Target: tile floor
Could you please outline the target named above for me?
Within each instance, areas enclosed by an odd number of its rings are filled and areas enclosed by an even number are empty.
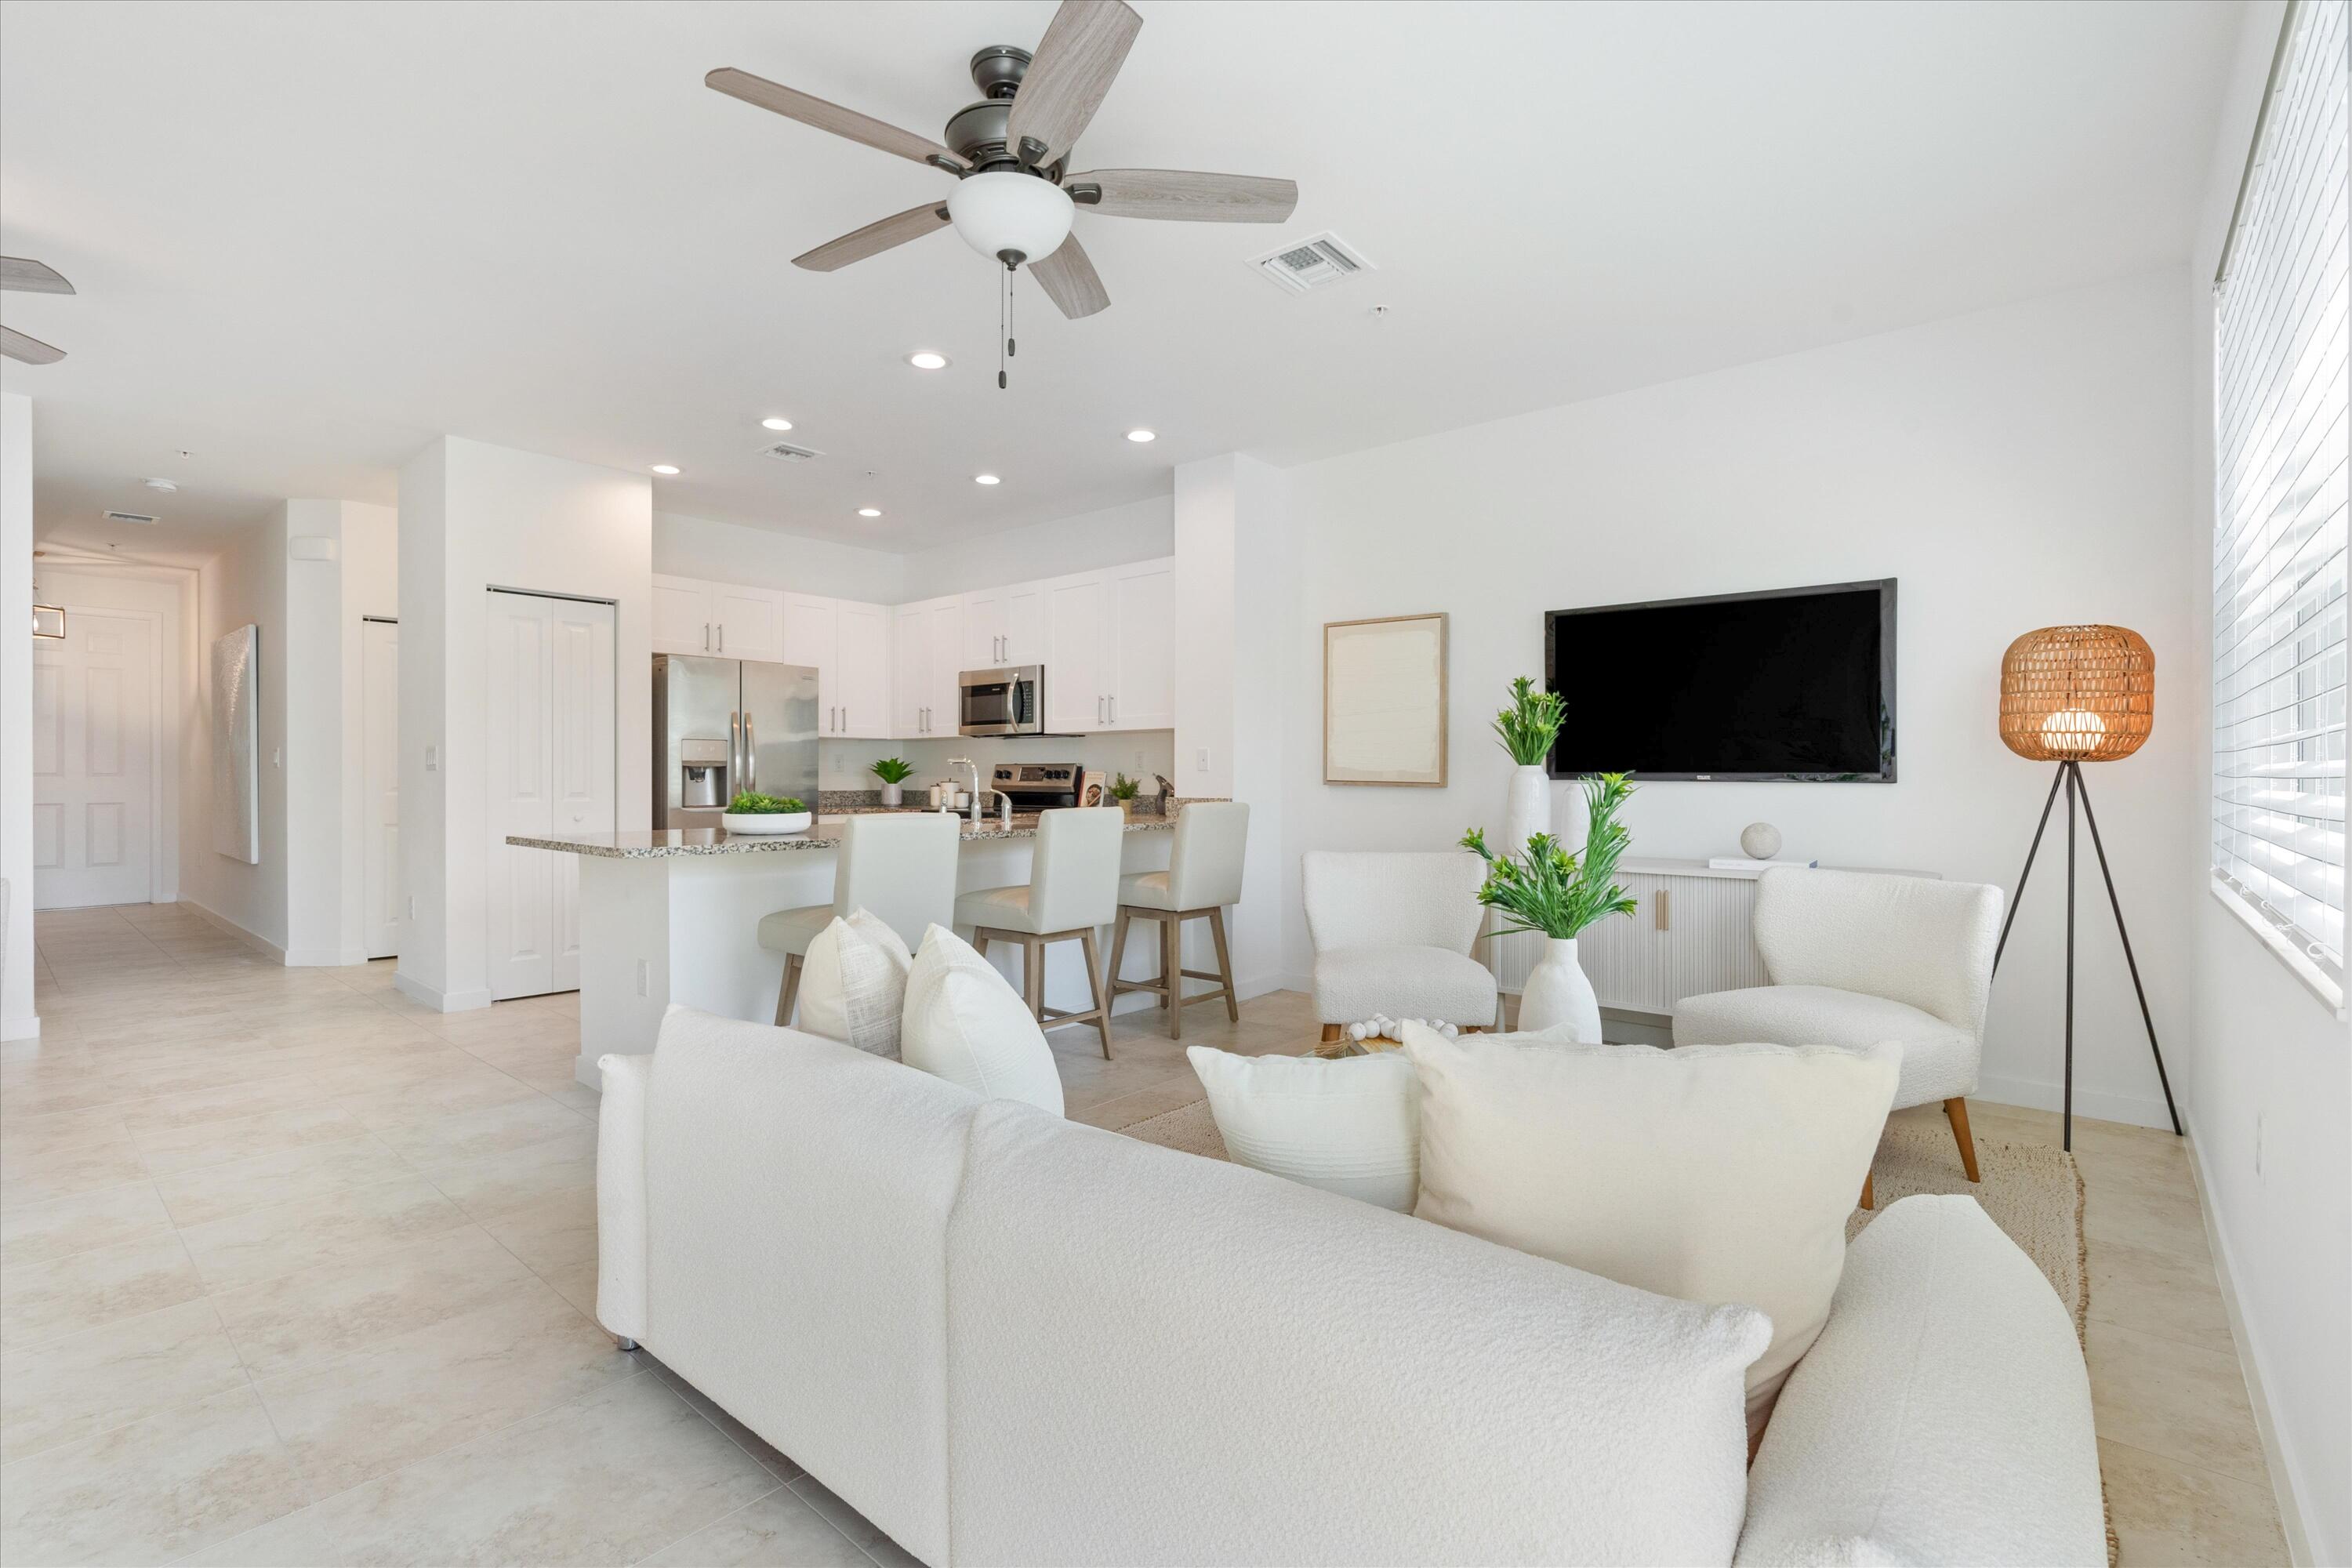
[[[0,1562],[288,1564],[452,1563],[846,1565],[910,1562],[864,1519],[644,1352],[619,1353],[594,1322],[593,1095],[571,1080],[577,998],[543,997],[451,1016],[425,1012],[393,991],[389,963],[336,971],[278,968],[182,909],[139,905],[37,917],[42,1040],[0,1046]],[[2093,1293],[2089,1353],[2105,1472],[2125,1563],[2285,1562],[2285,1553],[2180,1145],[2145,1130],[2077,1121]],[[1110,1062],[1083,1028],[1053,1035],[1073,1118],[1117,1127],[1197,1097],[1182,1044],[1260,1053],[1299,1049],[1313,1035],[1305,997],[1281,993],[1249,1003],[1236,1026],[1213,1005],[1191,1008],[1181,1045],[1136,1014],[1116,1027]],[[2054,1117],[1982,1104],[1973,1113],[1981,1136],[2055,1139]]]

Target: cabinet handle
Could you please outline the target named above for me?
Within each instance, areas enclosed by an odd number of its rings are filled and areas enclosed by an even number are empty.
[[[724,626],[722,622],[718,628],[718,651],[724,653]]]
[[[1116,695],[1112,694],[1108,699],[1108,710],[1109,721],[1115,724],[1117,721],[1116,707]]]
[[[1654,893],[1654,929],[1661,932],[1670,931],[1670,889],[1662,889]]]
[[[1097,721],[1098,724],[1105,722],[1104,714],[1104,700],[1098,693],[1097,700]]]
[[[711,642],[711,626],[709,623],[705,623],[704,648],[706,652],[710,651]]]

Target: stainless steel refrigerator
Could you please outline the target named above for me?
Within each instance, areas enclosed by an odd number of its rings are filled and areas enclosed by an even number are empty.
[[[814,668],[751,660],[657,654],[652,658],[654,746],[653,824],[654,828],[719,827],[724,808],[736,794],[747,791],[797,798],[816,809],[819,781],[818,671]]]

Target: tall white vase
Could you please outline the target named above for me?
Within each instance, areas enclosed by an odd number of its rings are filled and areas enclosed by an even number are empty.
[[[1538,763],[1516,766],[1507,792],[1500,843],[1493,847],[1496,853],[1524,854],[1527,839],[1533,834],[1551,831],[1551,804],[1549,780],[1545,767]]]
[[[1603,1042],[1597,995],[1578,962],[1576,939],[1547,939],[1545,954],[1524,981],[1517,1028],[1521,1032],[1530,1032],[1562,1025],[1572,1025],[1577,1043],[1596,1044]]]

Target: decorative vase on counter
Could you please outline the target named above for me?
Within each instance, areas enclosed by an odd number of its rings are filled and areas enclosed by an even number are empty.
[[[1503,853],[1524,855],[1528,838],[1534,834],[1551,831],[1551,803],[1547,769],[1539,763],[1516,766],[1507,791],[1501,837]]]
[[[880,786],[881,805],[887,807],[895,807],[902,805],[903,795],[903,787],[901,784],[886,782]]]
[[[1524,981],[1517,1027],[1519,1032],[1531,1032],[1564,1024],[1573,1026],[1577,1043],[1602,1044],[1601,1026],[1596,993],[1580,965],[1576,939],[1546,939],[1544,955]]]

